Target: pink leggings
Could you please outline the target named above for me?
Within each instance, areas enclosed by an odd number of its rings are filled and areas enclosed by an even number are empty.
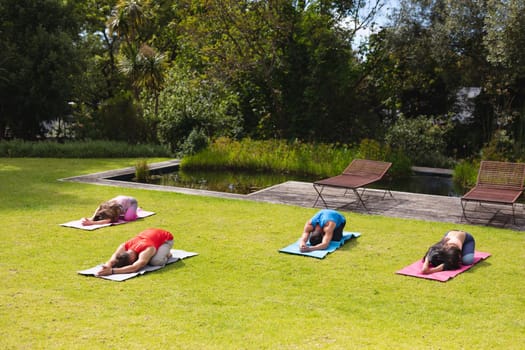
[[[136,199],[132,197],[128,197],[126,205],[127,203],[128,208],[125,214],[124,215],[124,220],[127,221],[133,221],[137,219],[137,215],[138,203]]]

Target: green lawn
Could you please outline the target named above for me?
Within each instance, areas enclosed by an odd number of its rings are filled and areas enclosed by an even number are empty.
[[[0,275],[3,285],[0,291],[0,349],[15,349],[523,349],[525,342],[525,232],[465,225],[454,226],[475,235],[478,250],[492,253],[492,257],[447,283],[443,283],[396,275],[395,271],[421,257],[429,246],[451,228],[451,224],[378,217],[345,212],[348,230],[361,232],[362,236],[322,260],[278,253],[278,249],[299,238],[305,220],[315,213],[315,209],[142,190],[134,190],[56,181],[61,178],[135,165],[136,159],[20,159],[0,158],[0,204],[1,226]],[[79,275],[75,272],[104,262],[119,244],[147,227],[163,227],[175,235],[175,248],[198,252],[198,256],[170,265],[162,270],[119,283]],[[119,194],[136,196],[142,208],[158,213],[144,220],[91,232],[61,227],[60,223],[90,215],[98,203]]]

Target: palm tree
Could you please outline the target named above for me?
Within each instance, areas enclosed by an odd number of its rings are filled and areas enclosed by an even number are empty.
[[[121,72],[130,78],[134,90],[135,96],[138,100],[141,90],[145,89],[155,97],[155,115],[157,115],[158,109],[158,95],[162,88],[164,81],[164,67],[165,57],[148,45],[144,44],[138,50],[133,46],[129,46],[124,50],[124,54],[120,62],[119,67]]]
[[[126,41],[129,46],[136,41],[139,37],[141,27],[145,21],[145,13],[140,0],[119,0],[112,13],[112,15],[109,19],[108,23],[108,27],[111,34],[115,34]]]

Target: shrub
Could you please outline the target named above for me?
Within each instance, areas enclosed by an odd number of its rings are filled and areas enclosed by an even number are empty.
[[[385,148],[380,146],[382,145],[378,141],[370,139],[363,139],[359,146],[359,156],[364,159],[377,160],[385,160]]]
[[[476,182],[479,166],[479,161],[470,162],[468,161],[462,161],[455,166],[453,174],[453,178],[454,182],[464,188],[468,188],[474,186]]]
[[[136,162],[135,169],[135,180],[139,182],[143,182],[145,183],[149,182],[150,176],[150,171],[147,160],[140,160]]]
[[[143,121],[137,108],[134,103],[133,97],[130,92],[122,92],[113,97],[106,100],[101,104],[92,116],[84,116],[80,117],[80,121],[75,128],[75,134],[78,139],[102,139],[107,140],[122,141],[130,143],[139,142],[145,139],[140,131],[146,129]]]
[[[502,161],[506,161],[512,158],[513,150],[513,141],[507,134],[504,130],[496,130],[493,135],[489,143],[484,146],[481,151],[481,158],[485,160]]]
[[[444,136],[451,128],[449,124],[439,123],[435,118],[427,116],[422,116],[412,119],[407,119],[401,114],[397,121],[387,132],[385,136],[385,143],[394,150],[403,152],[413,163],[417,165],[445,167],[450,164],[443,155],[446,145],[444,140]]]
[[[191,155],[196,153],[202,150],[207,147],[209,143],[209,139],[201,129],[193,129],[190,133],[186,139],[182,144],[180,148],[179,157],[183,157],[187,155]]]
[[[137,144],[131,145],[125,142],[107,141],[68,141],[63,143],[59,143],[54,141],[30,141],[14,140],[8,141],[2,140],[0,143],[0,157],[37,157],[60,158],[122,158],[145,157],[170,157],[173,155],[164,147],[159,145],[145,144]]]
[[[229,91],[222,83],[212,80],[208,80],[192,74],[182,68],[175,67],[170,72],[166,84],[166,88],[159,94],[158,129],[158,136],[160,141],[175,152],[184,152],[196,151],[195,146],[198,148],[206,138],[214,139],[221,136],[236,137],[241,131],[241,118],[238,105],[237,96]]]

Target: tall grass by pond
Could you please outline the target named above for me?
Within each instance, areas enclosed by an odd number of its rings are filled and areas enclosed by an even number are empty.
[[[358,158],[385,160],[391,155],[375,142],[370,141],[362,142],[361,147],[352,147],[347,145],[331,144],[315,144],[303,143],[299,141],[289,142],[282,140],[270,140],[258,141],[250,139],[244,139],[240,141],[223,138],[219,138],[206,149],[194,155],[185,157],[181,164],[182,169],[221,169],[254,170],[270,172],[305,174],[313,174],[321,176],[331,176],[341,173],[353,159]],[[401,166],[405,174],[410,173],[410,162],[406,160],[398,161],[396,170]]]
[[[125,142],[109,141],[67,141],[63,143],[52,141],[30,141],[14,140],[8,141],[2,140],[0,143],[0,157],[28,157],[51,158],[123,158],[146,157],[169,157],[173,155],[164,147],[159,145],[147,144],[130,144]]]
[[[476,182],[480,163],[479,161],[474,161],[470,162],[466,161],[462,161],[455,166],[453,178],[455,183],[465,188],[468,188],[474,186]]]

